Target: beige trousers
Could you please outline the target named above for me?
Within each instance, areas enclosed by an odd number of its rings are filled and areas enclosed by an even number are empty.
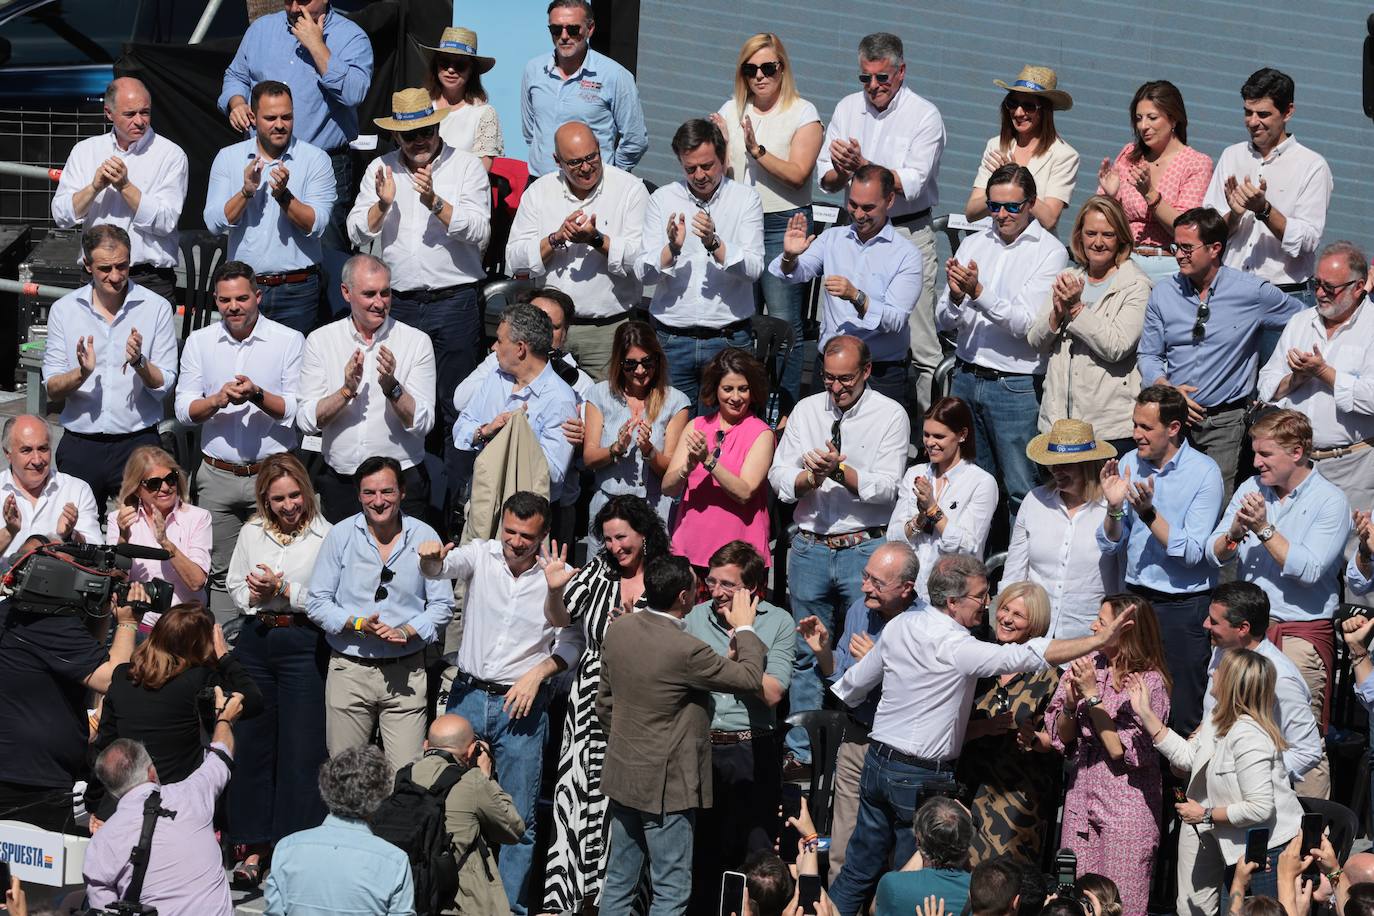
[[[331,757],[348,748],[368,743],[375,727],[380,727],[383,749],[394,771],[420,758],[425,735],[426,717],[426,676],[423,651],[383,664],[369,663],[333,652],[330,659],[326,683],[326,742]]]

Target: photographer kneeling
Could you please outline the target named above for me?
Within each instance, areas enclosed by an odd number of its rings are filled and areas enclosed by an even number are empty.
[[[160,792],[159,808],[148,853],[145,879],[136,901],[155,908],[160,916],[233,916],[234,909],[213,822],[216,800],[230,778],[233,748],[232,725],[242,713],[242,695],[234,693],[226,699],[220,687],[215,687],[216,720],[210,752],[196,771],[183,781],[160,785],[157,770],[142,743],[119,738],[101,753],[95,764],[96,774],[109,792],[120,800],[116,811],[90,841],[83,870],[90,907],[101,909],[123,897],[135,874],[130,852],[139,842],[144,827],[146,803],[153,792]]]
[[[0,819],[19,820],[46,830],[74,832],[72,793],[74,783],[86,775],[86,751],[90,736],[88,690],[102,695],[108,690],[115,667],[128,662],[134,648],[137,614],[132,605],[148,599],[141,585],[132,585],[126,602],[115,608],[115,633],[109,649],[91,630],[104,618],[83,617],[80,613],[32,613],[18,610],[11,599],[0,603],[0,723]],[[13,556],[22,557],[46,539],[30,537]]]

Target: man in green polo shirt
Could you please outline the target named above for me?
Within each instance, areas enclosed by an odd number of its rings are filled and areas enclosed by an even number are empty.
[[[795,650],[794,624],[788,611],[760,600],[753,629],[768,649],[761,694],[743,695],[711,693],[712,716],[711,720],[713,807],[699,811],[696,820],[692,912],[716,906],[721,871],[739,868],[749,853],[762,848],[771,851],[778,832],[778,811],[781,800],[782,743],[774,707],[786,696],[792,673]],[[759,595],[766,585],[767,569],[755,547],[738,539],[719,548],[710,559],[706,583],[711,599],[694,607],[685,618],[686,631],[705,642],[723,656],[734,658],[731,632],[723,616],[735,592],[742,588]]]

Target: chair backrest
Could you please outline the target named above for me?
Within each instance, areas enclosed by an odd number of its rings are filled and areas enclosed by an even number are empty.
[[[955,354],[951,352],[945,355],[937,365],[933,373],[932,386],[932,405],[937,400],[950,395],[952,391],[953,373],[956,363]]]
[[[809,710],[790,715],[786,721],[788,725],[804,729],[809,740],[812,756],[812,771],[808,797],[809,810],[818,834],[827,836],[830,830],[836,766],[839,748],[850,721],[846,713],[834,710]]]
[[[750,318],[755,344],[755,356],[764,365],[769,383],[769,396],[764,412],[764,420],[775,429],[780,419],[789,413],[793,406],[790,394],[784,390],[781,383],[784,366],[789,355],[796,345],[795,330],[789,322],[780,318],[756,314]]]
[[[489,339],[494,339],[503,313],[519,292],[535,287],[534,281],[527,279],[498,279],[484,284],[482,288],[482,299],[481,303],[485,333]]]
[[[215,271],[227,258],[227,239],[225,235],[206,232],[181,233],[179,243],[186,276],[186,297],[178,345],[179,354],[191,332],[208,324],[214,309],[213,291],[210,287],[211,279]]]
[[[949,225],[950,219],[947,213],[933,218],[931,222],[932,230],[943,235],[948,247],[948,256],[951,257],[957,252],[959,245],[965,237],[972,233],[968,229],[953,228]],[[939,263],[943,264],[944,259],[940,258]]]
[[[999,584],[1007,559],[1007,551],[1001,551],[985,559],[984,564],[987,570],[989,593],[995,593]]]
[[[1352,810],[1337,802],[1324,799],[1299,797],[1299,801],[1305,813],[1321,814],[1329,831],[1330,840],[1339,862],[1344,862],[1349,856],[1354,840],[1359,834],[1359,818]]]

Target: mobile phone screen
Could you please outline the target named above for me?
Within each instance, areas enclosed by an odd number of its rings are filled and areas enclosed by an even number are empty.
[[[798,878],[798,900],[800,912],[804,914],[817,914],[821,893],[821,883],[819,875],[800,874]]]
[[[743,900],[746,883],[746,877],[743,873],[735,871],[727,871],[722,874],[721,894],[719,916],[746,916],[743,904]]]

